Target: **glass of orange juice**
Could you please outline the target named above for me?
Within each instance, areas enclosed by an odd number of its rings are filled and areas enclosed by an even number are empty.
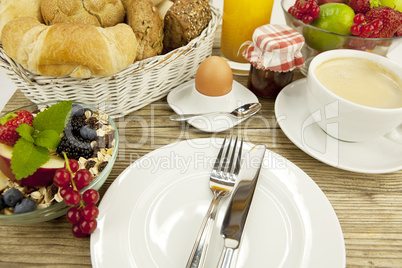
[[[221,45],[221,53],[223,57],[227,59],[232,69],[246,70],[248,75],[249,65],[242,55],[243,50],[247,48],[247,44],[242,47],[243,42],[252,41],[252,37],[254,30],[258,27],[269,23],[270,21],[274,0],[224,0]],[[243,66],[237,63],[244,63]]]

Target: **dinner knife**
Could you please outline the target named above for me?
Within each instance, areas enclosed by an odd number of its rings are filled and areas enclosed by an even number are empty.
[[[217,267],[222,267],[227,268],[231,267],[235,250],[238,249],[244,229],[247,217],[261,168],[266,148],[266,145],[257,145],[246,155],[241,169],[235,189],[231,196],[227,210],[221,228],[221,234],[224,238],[224,247]]]

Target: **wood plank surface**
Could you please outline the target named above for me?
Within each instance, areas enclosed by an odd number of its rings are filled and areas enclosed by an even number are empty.
[[[214,137],[223,137],[229,133],[243,136],[247,142],[267,144],[268,148],[288,159],[308,174],[320,187],[331,203],[339,219],[345,239],[347,263],[347,267],[402,267],[402,171],[385,174],[364,174],[345,171],[325,164],[311,157],[299,149],[284,135],[275,118],[274,109],[274,99],[260,99],[263,107],[254,120],[248,120],[230,130],[220,133],[203,133],[187,124],[169,121],[168,117],[172,112],[164,98],[124,117],[116,120],[121,139],[118,158],[109,177],[99,192],[103,195],[114,180],[129,164],[146,154],[164,145],[186,139]],[[27,225],[0,225],[0,267],[90,267],[90,238],[76,239],[71,235],[71,226],[64,217],[46,222]],[[5,110],[16,108],[31,102],[18,90],[8,103]],[[235,79],[245,85],[247,77],[235,76]],[[301,73],[296,73],[295,80],[302,77]],[[220,50],[214,50],[215,55]]]

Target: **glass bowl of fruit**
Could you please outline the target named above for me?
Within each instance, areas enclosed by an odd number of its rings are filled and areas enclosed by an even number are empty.
[[[109,116],[96,108],[80,103],[69,101],[34,104],[11,111],[4,112],[0,117],[0,224],[26,224],[47,221],[64,215],[71,209],[70,218],[75,216],[73,207],[81,211],[86,208],[86,213],[96,219],[96,203],[99,199],[98,189],[102,186],[109,175],[115,162],[118,153],[119,137],[115,123]],[[93,222],[90,227],[86,221],[88,232],[94,227]]]
[[[299,32],[305,37],[305,43],[302,52],[306,62],[305,66],[301,71],[306,75],[309,63],[314,57],[321,52],[334,49],[353,49],[371,52],[379,55],[386,56],[391,46],[402,45],[402,13],[399,11],[388,6],[382,6],[378,4],[375,6],[369,1],[376,2],[371,0],[282,0],[281,4],[285,17],[287,25]],[[402,6],[395,6],[393,0],[384,0],[383,2],[398,9],[402,10]],[[361,6],[367,4],[369,6]]]

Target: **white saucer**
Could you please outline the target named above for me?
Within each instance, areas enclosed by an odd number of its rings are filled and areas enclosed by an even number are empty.
[[[306,79],[301,79],[290,84],[283,89],[279,94],[275,103],[275,112],[278,123],[285,134],[295,145],[305,152],[318,160],[335,167],[350,171],[364,173],[387,173],[397,171],[402,169],[402,146],[383,137],[367,142],[346,142],[340,141],[329,136],[315,123],[307,108],[306,91]]]
[[[257,97],[250,90],[234,80],[231,92],[224,96],[220,97],[209,97],[202,95],[195,90],[194,85],[194,79],[193,79],[173,89],[167,96],[167,101],[172,110],[178,114],[205,113],[219,111],[230,112],[241,105],[249,103],[255,103],[259,102]],[[201,116],[188,120],[187,122],[199,130],[207,132],[220,132],[231,128],[245,120],[246,119],[238,119],[231,116],[221,115],[210,115],[208,116]]]

